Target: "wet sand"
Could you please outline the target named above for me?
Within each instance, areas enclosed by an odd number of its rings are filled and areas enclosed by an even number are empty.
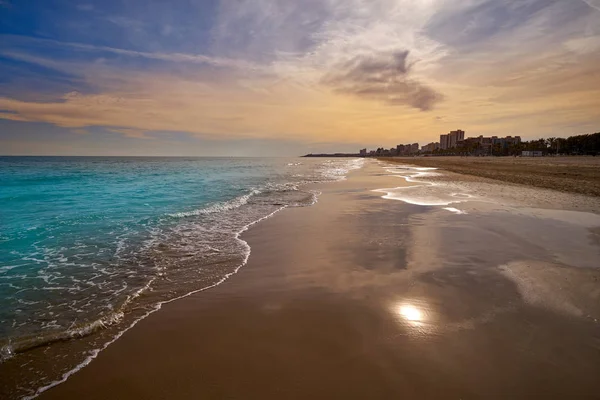
[[[505,188],[503,203],[483,202],[452,204],[468,213],[459,215],[440,206],[424,206],[381,197],[374,189],[405,187],[415,185],[390,174],[374,161],[342,182],[318,186],[323,193],[316,206],[288,209],[255,226],[242,236],[253,248],[248,264],[222,285],[169,304],[136,325],[67,382],[42,393],[40,399],[169,399],[190,398],[213,399],[357,399],[598,398],[600,387],[600,241],[598,214],[569,214],[509,205]]]
[[[600,157],[469,157],[411,157],[409,158],[384,158],[389,162],[409,163],[420,166],[440,168],[457,173],[498,180],[511,183],[595,196],[600,196]]]

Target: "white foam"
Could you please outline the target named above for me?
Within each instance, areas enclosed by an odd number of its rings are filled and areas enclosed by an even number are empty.
[[[120,338],[126,332],[135,326],[139,322],[155,312],[161,309],[163,305],[185,298],[192,295],[215,287],[223,283],[238,272],[242,267],[246,265],[251,253],[251,248],[247,242],[240,238],[241,234],[245,232],[252,226],[275,215],[278,212],[288,207],[283,206],[269,214],[246,225],[242,229],[236,233],[235,237],[245,248],[244,258],[241,264],[236,267],[232,272],[226,274],[217,282],[213,284],[190,292],[175,298],[163,301],[158,303],[150,310],[145,314],[134,321],[127,327],[116,334],[114,338],[106,343],[98,349],[90,350],[90,355],[82,362],[72,369],[63,374],[61,378],[37,389],[33,395],[23,397],[23,399],[32,399],[37,397],[42,393],[53,387],[65,382],[71,376],[86,366],[97,357],[99,353]],[[5,352],[11,356],[14,354],[11,348],[1,348],[1,352]]]
[[[437,168],[429,168],[405,166],[391,167],[388,165],[383,165],[384,169],[396,176],[403,178],[406,182],[415,183],[414,185],[391,188],[376,189],[375,192],[381,192],[386,194],[381,197],[385,199],[398,200],[410,204],[422,206],[447,206],[453,204],[463,203],[475,197],[467,193],[456,192],[456,188],[444,183],[430,181],[424,180],[424,178],[438,176],[442,175],[439,172],[431,172]]]
[[[262,192],[260,190],[254,189],[249,193],[238,197],[232,200],[226,202],[222,202],[214,204],[205,208],[200,209],[188,212],[181,212],[177,213],[169,214],[169,216],[179,218],[194,216],[200,216],[198,215],[217,213],[237,208],[243,205],[247,204],[248,200],[253,196]]]
[[[9,271],[15,268],[22,266],[27,264],[22,264],[20,265],[8,265],[0,267],[0,273],[8,272]]]
[[[474,197],[465,193],[449,193],[446,188],[435,185],[418,185],[415,186],[379,189],[373,190],[376,192],[381,192],[386,194],[381,198],[395,200],[399,200],[409,204],[424,206],[446,206],[448,205],[462,203]]]
[[[350,171],[362,168],[364,165],[365,160],[362,157],[357,159],[347,160],[340,159],[332,160],[326,160],[322,165],[321,172],[323,176],[328,180],[345,180],[347,175]]]

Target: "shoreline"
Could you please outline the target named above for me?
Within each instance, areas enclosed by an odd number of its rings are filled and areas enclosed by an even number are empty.
[[[492,157],[396,157],[394,158],[379,158],[380,160],[397,164],[410,164],[418,166],[438,168],[459,174],[480,177],[509,183],[554,190],[591,196],[600,197],[600,157],[542,157],[536,158]]]
[[[288,208],[243,233],[242,238],[253,250],[246,266],[221,285],[170,303],[137,324],[87,366],[63,383],[39,395],[41,399],[66,398],[224,398],[265,399],[275,398],[397,398],[482,397],[493,393],[523,399],[533,394],[559,395],[591,395],[600,389],[595,377],[599,371],[586,346],[597,324],[568,313],[578,309],[600,316],[596,305],[574,293],[565,299],[567,315],[525,298],[532,277],[520,266],[530,258],[552,265],[553,258],[529,243],[520,244],[508,236],[502,251],[489,251],[481,240],[496,235],[488,226],[501,230],[510,214],[455,215],[438,206],[420,206],[383,198],[375,189],[412,186],[389,174],[377,163],[369,163],[364,169],[351,172],[345,181],[315,185],[322,193],[317,204],[303,208]],[[564,262],[578,266],[583,259],[593,262],[598,249],[582,242],[577,246],[567,241],[558,251]],[[520,240],[531,240],[525,230],[537,219],[513,220],[512,227],[525,235]],[[595,271],[583,273],[577,268],[570,270],[572,283],[599,277]],[[565,239],[576,240],[587,231],[577,226],[566,225]],[[476,242],[465,253],[455,246],[466,239]],[[540,282],[551,286],[558,280],[541,276]],[[573,346],[564,360],[565,344]],[[521,352],[522,346],[529,346],[532,352]],[[552,227],[559,222],[539,221]],[[532,325],[537,333],[532,342]],[[557,275],[562,270],[550,267]],[[542,388],[535,382],[546,382]]]
[[[251,248],[245,240],[241,239],[242,234],[254,225],[270,218],[288,207],[283,207],[243,227],[243,229],[237,233],[236,239],[244,243],[248,250],[242,263],[231,272],[227,274],[215,283],[168,300],[159,302],[150,310],[144,314],[134,319],[130,325],[118,331],[114,337],[105,343],[99,348],[90,350],[90,354],[87,358],[67,372],[59,379],[37,389],[34,394],[23,397],[23,399],[30,400],[38,397],[45,392],[66,382],[69,378],[89,365],[103,351],[118,340],[125,334],[139,323],[153,314],[160,311],[167,304],[181,300],[201,292],[215,288],[223,284],[242,269],[246,265],[251,254]]]
[[[241,238],[244,232],[256,224],[272,217],[279,212],[290,207],[309,207],[315,204],[318,199],[318,192],[306,189],[298,192],[309,194],[310,199],[307,203],[275,204],[276,208],[271,212],[255,220],[243,220],[246,225],[241,226],[232,239],[238,242],[243,249],[239,263],[232,271],[203,284],[208,284],[176,296],[156,302],[149,303],[145,300],[144,305],[150,304],[150,307],[143,307],[139,304],[114,323],[93,323],[98,325],[97,329],[83,335],[66,333],[63,338],[59,338],[36,345],[17,355],[16,359],[8,358],[0,366],[0,370],[4,376],[11,377],[0,384],[0,393],[8,398],[34,398],[50,389],[63,383],[73,375],[87,366],[103,351],[143,320],[158,311],[165,305],[203,291],[217,287],[226,281],[247,264],[251,249],[247,242]],[[334,182],[339,179],[338,172],[323,177],[323,182]],[[153,296],[145,290],[138,293],[140,297]],[[36,369],[27,371],[25,367],[32,364],[36,365]],[[242,196],[245,205],[247,198],[255,193]],[[303,187],[309,187],[310,183],[303,183]],[[236,198],[231,202],[238,202],[240,198]],[[187,216],[177,214],[172,217]],[[349,170],[355,168],[350,165]],[[150,288],[150,283],[145,288]]]

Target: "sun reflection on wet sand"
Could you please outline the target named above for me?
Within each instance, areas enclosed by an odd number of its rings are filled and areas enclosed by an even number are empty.
[[[401,305],[398,310],[400,315],[404,318],[409,321],[415,322],[419,322],[423,319],[423,315],[421,311],[417,308],[415,306],[409,305]]]
[[[411,326],[418,329],[420,331],[425,328],[428,327],[431,321],[428,315],[428,307],[426,304],[422,305],[418,303],[402,301],[403,302],[397,302],[392,305],[390,310],[401,325],[406,326]]]

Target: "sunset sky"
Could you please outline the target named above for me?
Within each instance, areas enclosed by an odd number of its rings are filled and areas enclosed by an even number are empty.
[[[460,128],[468,135],[521,135],[523,139],[600,132],[600,0],[320,0],[52,1],[0,0],[0,154],[121,155],[296,155],[309,152],[356,151],[361,147],[394,146],[400,143],[437,141],[441,133]]]

